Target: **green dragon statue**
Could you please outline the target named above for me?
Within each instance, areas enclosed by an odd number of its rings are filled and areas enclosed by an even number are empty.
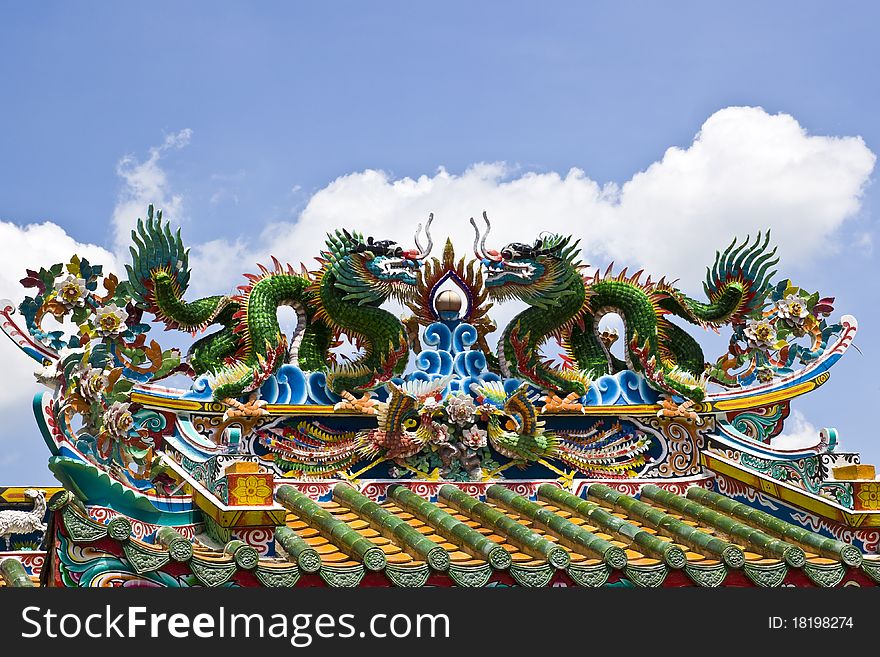
[[[424,248],[419,240],[421,223],[416,232],[416,249],[405,250],[391,240],[375,241],[356,232],[338,231],[328,235],[319,271],[295,270],[289,265],[285,268],[273,257],[273,270],[262,266],[260,275],[247,274],[248,284],[238,287],[238,294],[211,296],[187,302],[183,299],[190,281],[189,252],[183,245],[179,230],[174,234],[151,204],[145,222],[140,220],[132,236],[137,248],[131,246],[132,264],[126,266],[134,300],[169,328],[197,333],[216,325],[221,328],[193,343],[186,360],[194,375],[208,374],[214,398],[245,414],[264,414],[255,391],[285,362],[296,364],[303,370],[326,372],[327,388],[354,404],[368,399],[370,391],[405,369],[409,354],[406,329],[394,315],[378,306],[393,296],[405,301],[416,282],[416,273],[431,249],[430,216],[425,231],[428,242]],[[349,336],[364,353],[341,366],[332,359],[329,350],[341,334]],[[298,319],[295,333],[289,345],[278,324],[277,311],[281,305],[295,308]],[[246,405],[237,399],[251,392]],[[364,393],[364,399],[356,400],[352,393]]]
[[[723,253],[718,253],[704,283],[708,304],[689,297],[666,281],[641,280],[642,270],[628,277],[625,269],[614,277],[610,266],[603,276],[583,277],[577,241],[555,234],[543,234],[532,244],[510,243],[499,252],[485,247],[491,224],[484,212],[485,230],[482,234],[473,217],[470,221],[475,231],[474,251],[487,272],[485,282],[491,298],[498,300],[517,298],[530,305],[505,327],[498,346],[499,367],[504,375],[519,377],[552,394],[567,397],[556,402],[572,402],[585,395],[592,379],[627,368],[642,373],[656,390],[697,402],[704,398],[706,386],[704,355],[697,341],[666,318],[669,314],[708,329],[739,322],[762,304],[775,271],[767,272],[779,260],[774,258],[776,249],[768,250],[770,232],[738,245],[735,239]],[[598,329],[600,318],[609,313],[619,313],[625,325],[626,361],[614,357]],[[540,356],[540,348],[551,338],[556,338],[573,366],[558,368]]]

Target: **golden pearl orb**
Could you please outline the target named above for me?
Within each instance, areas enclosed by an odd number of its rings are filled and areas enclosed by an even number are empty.
[[[462,307],[462,298],[458,293],[452,290],[444,290],[435,298],[435,307],[437,311],[443,318],[453,317],[457,317]]]

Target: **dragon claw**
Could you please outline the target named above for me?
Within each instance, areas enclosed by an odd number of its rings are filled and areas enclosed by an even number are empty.
[[[573,485],[574,479],[578,472],[578,471],[573,469],[571,470],[563,470],[561,476],[556,480],[564,489],[568,490]]]
[[[376,408],[377,400],[373,399],[370,392],[365,392],[361,397],[357,397],[344,390],[341,394],[343,400],[334,405],[334,411],[353,411],[374,416],[377,412]]]
[[[569,394],[564,398],[560,398],[556,393],[549,393],[544,400],[543,413],[551,412],[568,411],[583,412],[583,405],[579,402],[580,397],[575,391]]]
[[[661,406],[657,413],[657,417],[676,418],[682,418],[688,421],[694,421],[698,419],[698,414],[692,410],[695,401],[688,399],[679,405],[670,399],[662,399]]]
[[[236,399],[232,398],[227,398],[222,401],[228,406],[224,419],[245,418],[258,417],[270,414],[264,407],[267,405],[267,401],[258,399],[258,392],[254,391],[249,397],[248,402],[243,403]]]

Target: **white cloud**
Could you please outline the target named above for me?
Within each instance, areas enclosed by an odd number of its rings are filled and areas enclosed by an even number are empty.
[[[854,216],[859,209],[862,194],[876,159],[860,137],[810,136],[790,114],[769,115],[760,108],[729,108],[715,113],[705,122],[689,149],[669,148],[662,159],[624,184],[602,236],[612,256],[643,259],[650,267],[689,277],[701,274],[711,256],[709,249],[724,246],[732,237],[770,227],[788,262],[813,260],[828,245],[829,239],[845,220]]]
[[[270,225],[250,244],[235,243],[236,256],[251,254],[242,264],[265,259],[270,251],[282,260],[307,261],[322,248],[324,232],[335,227],[353,227],[375,236],[410,243],[416,223],[435,212],[434,236],[451,236],[460,250],[468,250],[472,235],[467,219],[487,209],[494,226],[489,242],[497,248],[509,241],[529,241],[544,229],[579,236],[587,262],[604,268],[611,259],[631,267],[644,267],[656,277],[664,274],[681,280],[682,286],[696,293],[716,250],[727,245],[732,238],[771,228],[787,269],[806,265],[828,249],[841,225],[859,211],[862,196],[876,159],[860,137],[809,136],[790,114],[771,115],[760,108],[730,107],[709,116],[688,148],[671,147],[661,159],[623,184],[600,185],[579,168],[565,173],[520,173],[503,163],[479,163],[458,175],[441,168],[432,176],[398,178],[377,169],[343,175],[313,195],[296,221]],[[196,267],[212,268],[212,276],[221,275],[213,259],[224,243],[215,241],[208,250],[194,249]],[[226,285],[234,285],[234,281],[227,265]]]
[[[772,447],[785,450],[796,450],[815,446],[819,441],[819,429],[815,426],[799,410],[793,409],[790,415],[786,422],[786,428],[781,434],[772,439]]]
[[[45,389],[33,377],[37,364],[4,336],[0,338],[0,360],[3,372],[3,384],[0,388],[0,414],[4,419],[4,429],[0,437],[5,456],[0,468],[4,472],[3,481],[9,485],[51,484],[53,479],[45,464],[50,455],[39,436],[29,401],[38,392]],[[0,298],[10,299],[17,305],[25,296],[35,291],[22,288],[20,281],[28,268],[37,269],[59,262],[67,263],[74,253],[96,264],[103,264],[105,271],[124,272],[124,267],[108,250],[96,245],[77,242],[59,226],[50,222],[20,226],[13,223],[0,221],[0,242],[3,246],[4,265],[0,272]]]
[[[166,172],[160,163],[165,152],[183,148],[191,142],[192,130],[187,128],[176,133],[167,135],[161,145],[149,148],[149,158],[140,162],[133,154],[125,155],[117,164],[117,173],[124,183],[112,215],[115,252],[122,254],[127,253],[132,228],[136,225],[137,218],[144,216],[147,206],[151,203],[164,210],[167,216],[180,220],[183,206],[181,194],[171,194]]]

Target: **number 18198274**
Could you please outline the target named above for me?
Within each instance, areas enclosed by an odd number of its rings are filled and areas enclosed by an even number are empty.
[[[768,618],[768,628],[780,630],[789,629],[801,630],[806,629],[851,629],[854,627],[853,618],[845,616],[798,616],[785,618],[777,616],[772,616]]]

